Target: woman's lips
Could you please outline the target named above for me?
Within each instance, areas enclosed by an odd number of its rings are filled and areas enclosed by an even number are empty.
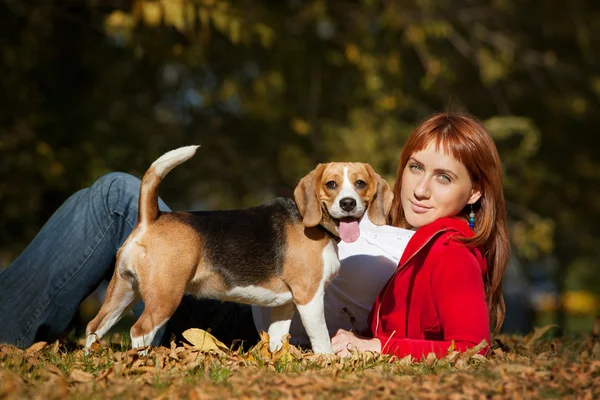
[[[414,212],[420,214],[425,213],[431,209],[431,207],[427,207],[418,203],[415,203],[411,201],[411,207],[413,211]]]

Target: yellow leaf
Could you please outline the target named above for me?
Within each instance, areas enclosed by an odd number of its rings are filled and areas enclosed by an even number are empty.
[[[214,351],[221,354],[227,352],[228,348],[221,342],[209,333],[201,329],[196,328],[192,328],[183,332],[183,337],[193,345],[197,349],[204,352],[210,351]]]
[[[184,32],[185,28],[184,7],[183,1],[179,0],[169,0],[167,1],[163,0],[162,4],[164,12],[165,23],[174,27],[180,32]]]
[[[118,10],[111,13],[105,20],[104,24],[104,28],[107,34],[112,35],[122,35],[124,38],[129,39],[132,30],[135,24],[136,20],[135,16],[125,12]]]
[[[451,344],[447,350],[448,355],[449,354],[455,351],[455,342],[452,338],[451,343]]]
[[[291,336],[287,333],[282,339],[283,344],[281,348],[273,353],[272,356],[272,361],[276,361],[284,357],[285,356],[290,354],[289,347],[289,340]]]
[[[157,26],[160,24],[162,16],[161,5],[157,2],[151,2],[145,1],[140,4],[140,9],[144,23],[149,26]]]
[[[293,131],[299,135],[303,136],[308,134],[309,133],[311,129],[311,125],[306,120],[299,118],[294,118],[291,122],[291,127]]]
[[[552,328],[557,327],[557,325],[553,324],[549,325],[547,325],[541,328],[535,328],[533,332],[532,332],[526,336],[523,342],[523,345],[527,348],[531,347],[535,342],[543,336],[546,332]]]
[[[269,336],[267,332],[261,330],[260,335],[260,341],[257,345],[258,347],[258,353],[261,357],[264,360],[268,360],[271,358],[271,354],[269,348]]]

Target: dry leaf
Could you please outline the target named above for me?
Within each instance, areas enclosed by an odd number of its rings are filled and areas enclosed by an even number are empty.
[[[558,327],[558,325],[552,324],[539,328],[534,328],[534,331],[527,335],[523,341],[523,346],[527,348],[529,348],[549,330],[554,327]]]
[[[489,361],[486,357],[482,355],[477,353],[478,354],[474,354],[471,358],[480,362],[481,363],[485,364],[489,363]]]
[[[425,365],[426,363],[427,367],[431,369],[437,360],[437,358],[434,352],[429,352],[425,360]]]
[[[596,358],[600,357],[600,342],[596,342],[593,347],[592,352],[592,353]]]
[[[281,348],[273,353],[272,356],[272,361],[276,361],[280,359],[285,356],[290,354],[289,349],[289,340],[292,336],[290,334],[286,334],[282,339],[283,344]]]
[[[201,329],[196,328],[192,328],[183,332],[183,337],[194,346],[194,348],[199,350],[203,352],[214,351],[220,354],[226,353],[229,349],[221,342],[209,333]]]
[[[48,372],[62,377],[64,374],[62,370],[58,367],[52,364],[48,364],[44,366],[44,369]]]
[[[77,383],[82,383],[89,382],[95,379],[93,374],[77,369],[74,369],[71,373],[69,377],[70,380]]]
[[[47,343],[42,341],[43,342],[39,342],[35,343],[28,348],[25,353],[28,355],[31,354],[35,353],[41,350],[46,347]]]

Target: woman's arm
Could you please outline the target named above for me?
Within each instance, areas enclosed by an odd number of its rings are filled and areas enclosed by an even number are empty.
[[[382,352],[402,357],[409,354],[418,359],[433,351],[439,357],[445,356],[453,340],[455,350],[463,351],[475,346],[485,338],[489,345],[490,339],[490,330],[488,309],[483,281],[483,272],[478,261],[473,253],[461,244],[454,242],[449,242],[443,252],[439,262],[433,267],[431,279],[431,295],[436,308],[443,337],[441,341],[431,340],[418,340],[394,338],[394,334],[378,335],[377,339],[381,342]]]

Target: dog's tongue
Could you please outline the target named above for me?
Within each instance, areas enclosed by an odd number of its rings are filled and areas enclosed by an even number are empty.
[[[359,227],[359,223],[357,219],[353,219],[347,218],[349,219],[344,219],[340,220],[339,227],[339,232],[341,240],[345,242],[350,243],[355,242],[359,238],[360,232]]]

